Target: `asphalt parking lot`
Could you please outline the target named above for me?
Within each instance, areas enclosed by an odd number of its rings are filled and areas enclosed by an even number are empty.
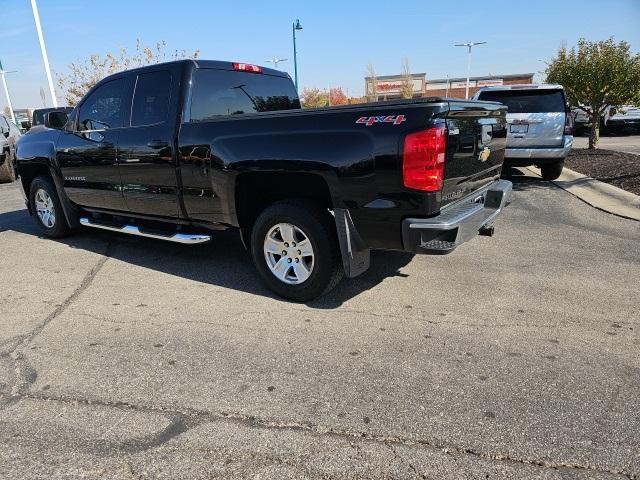
[[[370,272],[342,284],[328,296],[307,306],[282,302],[261,286],[235,232],[221,233],[208,246],[186,247],[89,230],[59,242],[40,238],[15,185],[0,186],[0,477],[4,479],[57,478],[349,478],[510,479],[639,478],[640,474],[640,240],[640,224],[596,210],[547,182],[524,176],[515,177],[515,201],[497,222],[494,238],[480,237],[448,256],[434,257],[376,251]]]
[[[640,135],[612,135],[608,136],[601,136],[598,143],[599,148],[613,150],[630,153],[640,154]],[[574,148],[588,148],[588,136],[580,136],[574,138]]]

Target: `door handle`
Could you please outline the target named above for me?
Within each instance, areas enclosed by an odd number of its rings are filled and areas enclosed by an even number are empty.
[[[154,149],[159,149],[168,147],[169,143],[164,141],[158,140],[152,140],[147,143],[147,147]]]

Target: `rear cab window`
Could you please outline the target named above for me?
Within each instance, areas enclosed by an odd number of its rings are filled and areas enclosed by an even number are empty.
[[[214,69],[201,68],[195,70],[190,109],[190,118],[192,122],[196,122],[212,120],[226,116],[248,114],[301,108],[297,93],[290,78],[272,75]]]
[[[484,101],[492,101],[502,103],[508,107],[508,113],[550,113],[565,112],[567,108],[563,91],[559,89],[537,89],[533,90],[491,90],[480,92],[478,99]]]
[[[137,75],[132,104],[131,117],[131,126],[142,126],[158,124],[166,121],[169,115],[169,111],[171,88],[171,75],[169,71],[155,71]]]

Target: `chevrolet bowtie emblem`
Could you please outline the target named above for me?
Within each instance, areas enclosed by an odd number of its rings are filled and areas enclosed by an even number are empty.
[[[484,148],[480,153],[478,157],[478,161],[479,159],[482,163],[483,162],[487,161],[489,157],[491,152],[489,148],[488,147],[484,147]]]

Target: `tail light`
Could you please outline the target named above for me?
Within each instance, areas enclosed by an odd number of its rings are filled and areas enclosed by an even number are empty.
[[[571,112],[572,111],[567,111],[565,115],[565,119],[564,134],[567,135],[573,135],[574,133],[574,118]]]
[[[403,164],[403,181],[405,187],[430,192],[438,191],[442,189],[445,161],[447,135],[445,125],[439,125],[428,129],[407,135],[404,141]]]
[[[236,71],[240,71],[261,74],[263,70],[261,66],[243,63],[233,63],[233,69]]]

